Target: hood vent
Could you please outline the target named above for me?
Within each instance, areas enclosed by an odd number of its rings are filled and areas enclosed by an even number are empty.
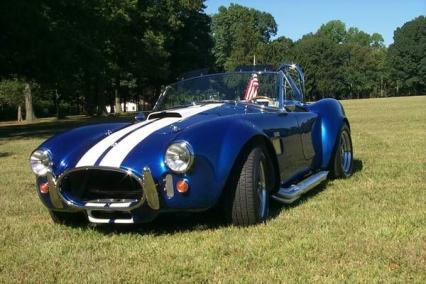
[[[180,118],[183,116],[179,113],[175,112],[170,112],[164,111],[162,112],[158,112],[152,113],[148,116],[147,120],[155,119],[159,118],[172,117]]]

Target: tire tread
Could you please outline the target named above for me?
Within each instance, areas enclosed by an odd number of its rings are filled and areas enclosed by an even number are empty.
[[[243,165],[236,187],[235,192],[234,201],[232,205],[232,222],[237,225],[246,226],[253,224],[258,223],[259,219],[257,210],[258,210],[257,192],[255,188],[253,188],[255,180],[256,162],[259,161],[262,154],[262,149],[258,147],[252,150],[249,154],[246,160]]]

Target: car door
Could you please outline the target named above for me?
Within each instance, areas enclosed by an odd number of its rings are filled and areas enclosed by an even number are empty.
[[[297,175],[304,161],[303,152],[300,137],[297,117],[294,113],[279,111],[268,114],[269,120],[267,118],[265,131],[269,136],[274,147],[279,167],[281,184],[283,184],[292,179]]]
[[[291,87],[290,82],[294,86],[294,82],[290,80],[285,86],[284,76],[279,80],[280,76],[271,76],[266,78],[261,76],[259,79],[259,91],[257,96],[262,100],[253,99],[257,105],[261,104],[262,113],[254,118],[257,126],[261,127],[270,138],[275,149],[279,166],[280,174],[281,184],[285,184],[290,181],[294,181],[298,176],[302,175],[309,170],[311,155],[310,150],[310,130],[311,124],[314,118],[306,112],[299,111],[297,104],[291,105],[289,101],[287,105],[269,103],[279,101],[279,97],[283,97],[284,86],[289,87],[288,94],[290,96],[290,92],[297,92],[298,90],[296,86]],[[271,98],[264,103],[263,101],[265,97]],[[262,119],[255,119],[260,116]],[[308,144],[304,147],[303,143]]]
[[[293,117],[297,122],[297,131],[299,142],[298,144],[300,148],[299,151],[302,153],[299,158],[296,169],[294,169],[294,176],[302,175],[310,171],[313,161],[315,157],[315,153],[312,136],[313,130],[318,118],[318,115],[307,110],[302,103],[303,97],[302,88],[303,80],[297,80],[294,76],[300,76],[300,74],[291,75],[291,72],[285,72],[284,85],[284,106],[290,117]],[[297,72],[299,70],[291,69]]]

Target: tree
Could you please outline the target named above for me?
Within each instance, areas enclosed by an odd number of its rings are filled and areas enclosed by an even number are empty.
[[[322,25],[316,33],[320,36],[326,37],[332,41],[337,44],[342,43],[346,41],[347,32],[346,31],[346,24],[339,20],[332,20]]]
[[[9,78],[13,75],[18,75],[25,83],[24,93],[25,93],[26,120],[32,120],[36,118],[33,112],[32,100],[31,82],[43,73],[40,67],[44,64],[46,56],[45,44],[47,31],[46,19],[43,13],[43,1],[37,0],[28,2],[20,0],[14,1],[6,0],[0,2],[0,41],[2,44],[0,46],[0,77]],[[19,92],[12,92],[11,94],[19,95]],[[17,97],[16,101],[21,100]]]
[[[176,80],[182,73],[202,68],[213,67],[214,63],[214,59],[211,51],[213,46],[213,42],[210,29],[211,23],[211,18],[204,13],[203,1],[190,1],[191,5],[183,5],[176,10],[181,10],[177,18],[180,24],[173,34],[168,35],[169,42],[167,47],[170,51],[170,67],[171,75],[170,80]]]
[[[392,79],[397,90],[397,95],[399,89],[408,94],[422,94],[426,93],[426,16],[420,16],[406,23],[401,27],[396,29],[394,33],[394,43],[390,45],[388,55],[388,61]]]
[[[22,106],[25,101],[24,97],[25,83],[15,78],[16,79],[8,79],[0,81],[0,106],[6,105],[18,108],[17,109],[17,120],[22,122]]]
[[[210,19],[204,12],[204,1],[138,0],[77,0],[73,1],[59,0],[35,0],[30,2],[22,0],[4,0],[0,5],[0,78],[7,78],[16,75],[28,82],[37,82],[46,93],[58,94],[62,101],[74,101],[84,105],[84,111],[89,114],[106,114],[105,105],[131,98],[138,100],[140,95],[150,101],[154,100],[162,85],[176,79],[181,73],[193,68],[204,67],[212,62],[211,50],[212,44],[209,27]],[[27,97],[31,98],[32,92],[27,88]]]
[[[378,63],[373,55],[373,53],[369,46],[364,46],[356,44],[348,44],[341,47],[343,49],[345,61],[341,69],[344,75],[342,79],[346,87],[347,91],[345,96],[341,98],[356,98],[369,97],[376,91],[374,87],[379,86],[377,73],[378,71]]]
[[[274,66],[277,66],[285,62],[294,62],[293,49],[294,44],[291,39],[284,37],[280,37],[268,43],[264,43],[262,42],[258,44],[256,54],[256,58],[259,63],[264,64],[270,64]]]
[[[213,53],[216,59],[216,65],[219,69],[232,70],[238,65],[247,64],[251,64],[256,51],[259,44],[270,42],[271,37],[275,35],[277,31],[277,26],[275,20],[271,14],[248,8],[235,4],[231,4],[228,8],[221,6],[218,13],[212,16],[212,34],[214,42]]]
[[[304,37],[295,44],[293,52],[295,60],[298,63],[302,66],[305,72],[306,80],[307,100],[317,100],[326,97],[335,97],[339,98],[342,94],[347,92],[347,87],[344,80],[344,74],[342,70],[345,60],[345,55],[342,46],[336,43],[328,37],[319,35],[310,35]]]
[[[335,20],[322,25],[316,33],[306,35],[294,45],[293,52],[296,59],[305,69],[308,94],[315,99],[321,98],[325,96],[330,96],[338,99],[358,97],[356,98],[384,95],[387,78],[384,58],[386,54],[386,50],[383,43],[383,37],[376,33],[371,35],[353,27],[346,29],[345,23]]]
[[[358,28],[354,27],[350,27],[347,31],[345,37],[344,43],[351,44],[355,44],[361,46],[366,46],[364,47],[370,46],[371,42],[371,38],[369,34],[359,30]]]

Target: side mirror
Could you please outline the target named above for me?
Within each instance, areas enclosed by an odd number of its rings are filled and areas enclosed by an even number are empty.
[[[143,112],[140,112],[135,115],[135,120],[138,121],[142,121],[146,120],[146,118]]]

